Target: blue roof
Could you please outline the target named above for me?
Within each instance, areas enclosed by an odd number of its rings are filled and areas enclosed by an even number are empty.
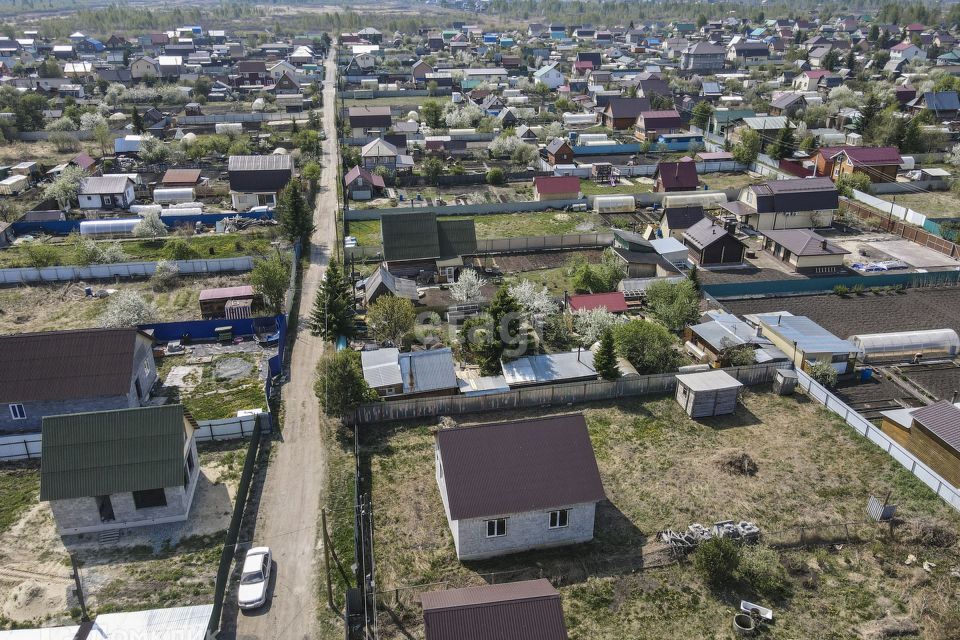
[[[957,91],[946,91],[942,92],[924,92],[924,103],[928,109],[939,111],[939,110],[948,111],[960,110],[960,98]]]

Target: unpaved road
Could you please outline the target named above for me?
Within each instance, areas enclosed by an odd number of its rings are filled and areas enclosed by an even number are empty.
[[[275,559],[276,579],[271,602],[261,611],[237,616],[237,640],[304,640],[316,638],[318,561],[320,545],[318,526],[320,506],[326,484],[326,454],[320,430],[321,420],[318,403],[313,390],[315,368],[325,348],[323,339],[310,335],[306,322],[327,263],[337,241],[336,222],[339,151],[336,143],[335,108],[336,75],[335,48],[327,59],[323,95],[323,123],[328,139],[323,143],[322,162],[323,170],[314,214],[316,229],[313,235],[309,266],[303,274],[300,304],[300,325],[292,351],[288,381],[282,390],[285,413],[281,438],[272,444],[272,455],[265,477],[253,543],[271,547]]]

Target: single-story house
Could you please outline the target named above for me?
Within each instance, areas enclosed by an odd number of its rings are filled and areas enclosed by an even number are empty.
[[[410,352],[401,352],[396,348],[381,348],[373,351],[361,351],[361,362],[364,377],[368,384],[381,396],[386,398],[399,397],[429,397],[455,394],[460,392],[452,352],[449,348],[444,348]]]
[[[348,196],[351,200],[368,200],[376,196],[386,187],[382,177],[371,172],[358,165],[350,169],[344,177],[344,181]]]
[[[580,180],[575,176],[536,176],[533,180],[534,199],[537,201],[556,200],[579,199],[581,194],[580,191]]]
[[[898,169],[903,161],[897,147],[849,147],[841,150],[832,158],[833,164],[832,171],[829,175],[836,181],[842,175],[852,175],[856,173],[867,175],[873,183],[896,182]]]
[[[110,175],[112,176],[88,177],[82,179],[78,193],[78,201],[80,209],[128,209],[135,201],[135,192],[133,180],[124,175]]]
[[[44,416],[137,407],[149,400],[151,390],[157,379],[152,337],[134,328],[118,329],[89,329],[17,334],[0,336],[0,405],[7,404],[6,411],[0,411],[0,431],[39,431]]]
[[[789,229],[787,230],[768,230],[760,232],[763,249],[778,259],[791,265],[797,273],[820,274],[833,273],[844,270],[844,259],[850,252],[808,229]]]
[[[284,154],[273,154],[256,156],[230,156],[228,160],[228,173],[233,207],[238,211],[246,211],[259,206],[275,207],[279,193],[293,177],[294,166],[292,156]]]
[[[160,183],[164,188],[192,188],[200,184],[201,174],[201,169],[181,169],[171,168],[166,171],[162,177]]]
[[[771,313],[746,315],[746,319],[754,323],[773,344],[791,358],[795,366],[806,370],[815,362],[829,362],[840,375],[853,370],[858,350],[852,342],[840,338],[831,333],[806,316],[795,316],[786,312]]]
[[[915,456],[953,486],[960,486],[960,406],[947,401],[940,401],[931,405],[919,408],[898,409],[881,412],[881,427],[882,431]]]
[[[199,467],[193,425],[180,404],[53,416],[43,418],[40,501],[49,502],[60,535],[76,534],[183,521],[187,519],[199,476]]]
[[[682,241],[688,248],[690,260],[701,266],[727,266],[743,263],[745,248],[744,244],[738,239],[722,224],[710,218],[705,217],[682,233]]]
[[[571,312],[586,311],[603,308],[612,313],[626,313],[628,309],[623,292],[618,291],[606,293],[586,294],[569,295],[566,300],[568,308]]]
[[[692,191],[697,189],[699,181],[695,162],[662,162],[658,163],[654,175],[655,186],[653,191],[660,192]]]
[[[385,213],[381,215],[381,233],[383,244],[383,254],[388,270],[395,275],[403,277],[415,277],[418,281],[436,279],[442,282],[454,282],[458,273],[463,267],[463,256],[475,254],[477,247],[475,224],[472,219],[458,220],[438,219],[437,213],[424,213],[416,211],[409,213]]]
[[[364,297],[365,303],[368,307],[380,297],[384,295],[391,295],[409,300],[415,303],[419,300],[418,288],[415,281],[394,276],[381,264],[366,280],[364,284]]]
[[[692,353],[700,362],[715,362],[719,360],[726,349],[748,345],[755,349],[772,347],[771,341],[759,334],[754,327],[732,314],[721,311],[709,311],[706,315],[710,320],[686,327],[684,333],[687,351]]]
[[[578,349],[570,351],[552,354],[530,355],[503,362],[502,367],[504,378],[511,389],[557,383],[593,381],[597,379],[597,373],[593,365],[593,353],[586,349]]]
[[[535,580],[478,586],[423,593],[421,599],[423,614],[425,640],[491,640],[491,630],[497,629],[496,640],[568,640],[559,592],[545,578]]]
[[[368,107],[364,106],[349,107],[348,114],[349,123],[353,136],[358,137],[364,136],[371,132],[381,133],[385,132],[390,128],[392,121],[391,108],[387,106]]]
[[[683,123],[679,114],[675,109],[655,111],[644,111],[639,114],[636,121],[635,136],[638,140],[656,141],[660,135],[681,133],[683,129]]]
[[[119,640],[123,638],[137,638],[143,640],[207,640],[209,621],[213,611],[213,604],[190,606],[97,614],[93,620],[76,625],[0,631],[0,640]]]
[[[596,505],[605,495],[585,420],[581,413],[507,422],[442,429],[435,434],[436,477],[459,560],[485,558],[535,549],[588,542],[593,539]]]

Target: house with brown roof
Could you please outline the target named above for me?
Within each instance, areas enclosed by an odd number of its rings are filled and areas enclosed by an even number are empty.
[[[681,133],[683,129],[683,124],[679,113],[674,109],[655,111],[644,111],[640,113],[636,121],[635,135],[638,140],[655,141],[662,135]]]
[[[574,153],[572,148],[566,140],[562,138],[556,138],[547,145],[545,149],[548,161],[553,165],[564,164],[572,164],[574,160]]]
[[[960,487],[960,407],[947,401],[942,401],[917,409],[900,409],[881,412],[881,430],[894,440],[954,487]]]
[[[585,420],[581,413],[506,422],[442,429],[435,434],[436,477],[459,560],[485,558],[535,549],[588,542],[593,539],[596,505],[605,495]]]
[[[872,183],[895,182],[900,165],[904,161],[896,147],[848,147],[840,150],[832,159],[833,166],[830,175],[835,181],[844,175],[862,174],[868,176]]]
[[[378,195],[386,187],[382,176],[377,175],[358,165],[349,170],[344,177],[344,182],[347,192],[349,198],[353,200],[369,200]]]
[[[733,235],[732,231],[713,219],[706,217],[685,231],[682,236],[682,243],[687,246],[690,259],[700,266],[727,266],[739,264],[743,262],[745,247],[743,243]]]
[[[373,133],[384,133],[391,127],[392,121],[391,108],[387,106],[377,107],[356,106],[348,108],[348,116],[351,130],[353,137],[361,137]]]
[[[559,592],[546,579],[542,579],[500,584],[495,584],[423,593],[421,597],[424,621],[424,632],[426,640],[543,640],[568,640]]]
[[[201,169],[181,169],[171,168],[166,171],[161,179],[161,184],[167,188],[173,188],[177,187],[190,188],[197,186],[200,181],[201,173]]]
[[[781,261],[788,264],[798,273],[819,274],[835,273],[844,269],[844,258],[851,253],[809,229],[787,229],[785,230],[769,230],[761,232],[763,249]]]
[[[615,97],[610,99],[601,114],[602,125],[617,130],[627,130],[633,128],[642,112],[650,110],[650,101],[646,98]]]
[[[688,191],[696,190],[699,184],[699,180],[695,162],[662,162],[658,163],[654,174],[655,192],[665,192]]]
[[[149,400],[152,387],[157,380],[156,365],[152,350],[153,338],[134,328],[119,329],[94,329],[18,334],[0,336],[0,405],[7,405],[0,413],[0,432],[26,432],[39,430],[44,416],[137,407]]]
[[[748,225],[757,230],[810,228],[830,226],[839,204],[839,194],[832,180],[826,177],[777,180],[749,186],[741,190],[738,200],[722,204],[721,208],[734,215],[739,223]]]
[[[538,201],[576,199],[580,198],[580,179],[574,176],[538,176],[533,179],[534,200]]]

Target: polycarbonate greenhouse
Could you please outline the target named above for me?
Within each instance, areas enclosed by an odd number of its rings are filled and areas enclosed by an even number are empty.
[[[960,349],[960,337],[954,329],[942,329],[855,335],[848,338],[858,348],[858,359],[864,362],[884,360],[913,360],[918,353],[924,358],[955,357]]]
[[[137,224],[142,220],[139,217],[130,219],[111,219],[84,221],[80,222],[80,234],[83,236],[117,236],[130,235]]]

